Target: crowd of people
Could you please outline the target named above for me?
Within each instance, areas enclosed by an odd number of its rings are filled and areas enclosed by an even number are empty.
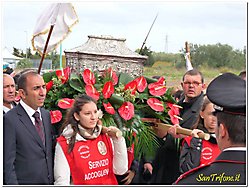
[[[107,128],[107,134],[99,119],[96,101],[92,98],[83,94],[75,98],[74,104],[67,113],[66,118],[61,127],[59,136],[55,136],[48,109],[42,108],[46,97],[46,86],[42,76],[33,71],[25,71],[15,79],[8,73],[3,73],[3,125],[4,147],[3,163],[4,177],[3,181],[4,185],[102,185],[134,184],[161,185],[183,184],[192,185],[196,184],[237,185],[246,185],[246,81],[245,71],[239,75],[225,73],[214,78],[206,88],[202,73],[194,68],[184,73],[181,84],[183,90],[175,96],[181,108],[179,125],[174,125],[166,132],[161,132],[156,136],[160,145],[153,158],[143,157],[139,160],[134,159],[131,164],[128,164],[128,157],[126,144],[123,136],[116,136],[108,132],[119,132],[118,128],[113,126]],[[177,127],[192,129],[192,136],[177,134]],[[206,140],[199,138],[200,133],[210,133],[210,139]],[[15,103],[16,91],[20,97],[20,101]]]

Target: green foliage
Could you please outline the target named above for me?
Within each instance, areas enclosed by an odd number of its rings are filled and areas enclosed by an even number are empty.
[[[244,53],[244,51],[235,50],[230,46],[226,44],[224,45],[218,43],[214,45],[204,45],[190,44],[191,64],[192,62],[193,67],[199,68],[203,66],[208,66],[213,68],[217,68],[224,67],[233,68],[238,70],[242,70],[245,69],[246,65],[246,57]],[[183,63],[180,65],[185,66],[184,62],[185,62],[184,56],[182,54],[182,59]],[[182,49],[181,52],[184,53],[185,49]]]
[[[140,159],[142,155],[144,155],[148,157],[150,157],[154,155],[156,150],[159,146],[156,135],[155,134],[152,129],[152,127],[145,123],[141,121],[140,116],[136,115],[135,114],[134,120],[132,123],[132,127],[130,126],[124,134],[126,135],[123,135],[127,138],[126,141],[126,145],[128,146],[132,144],[133,143],[135,143],[136,148],[135,151],[135,158]],[[134,131],[137,134],[135,135],[134,136]]]
[[[41,57],[39,53],[37,52],[35,52],[35,54],[30,56],[31,59],[40,59]]]
[[[141,119],[143,117],[149,117],[161,119],[165,123],[170,123],[171,121],[166,108],[163,112],[157,112],[153,110],[148,106],[147,101],[150,98],[158,98],[165,106],[167,102],[177,103],[176,102],[171,95],[171,91],[169,88],[163,96],[151,96],[147,87],[143,92],[139,93],[136,91],[135,95],[131,95],[131,90],[123,90],[126,84],[135,79],[125,73],[120,73],[118,76],[118,84],[114,88],[114,92],[109,99],[103,99],[102,91],[104,84],[112,78],[107,76],[105,77],[95,74],[96,82],[94,86],[100,94],[100,97],[97,102],[97,105],[104,113],[101,119],[103,126],[116,126],[122,131],[126,141],[127,147],[131,147],[134,143],[135,147],[135,154],[136,158],[140,158],[143,155],[150,156],[154,154],[158,144],[155,134],[152,130],[152,127],[145,124]],[[46,83],[53,81],[51,89],[47,92],[47,96],[44,103],[44,107],[52,111],[57,110],[61,111],[64,119],[67,110],[58,108],[58,102],[60,99],[67,98],[73,99],[80,94],[85,93],[85,84],[81,74],[71,73],[67,81],[63,84],[54,72],[43,73],[43,77]],[[118,110],[123,103],[128,101],[133,103],[135,113],[131,119],[126,120],[121,117]],[[106,112],[102,102],[109,102],[115,110],[115,114],[112,115]],[[63,119],[54,125],[58,132],[58,130],[64,121]],[[158,80],[147,78],[147,84],[152,83]]]
[[[165,62],[169,62],[173,63],[174,66],[176,66],[180,64],[182,64],[182,54],[178,53],[174,54],[172,53],[168,53],[160,52],[158,53],[154,52],[153,54],[155,62],[161,61]]]
[[[79,93],[75,90],[70,87],[69,83],[62,84],[60,80],[56,77],[54,77],[52,78],[53,82],[53,85],[49,92],[47,92],[47,94],[44,105],[45,108],[50,110],[54,110],[58,109],[57,103],[58,105],[58,100],[64,98],[75,98]],[[44,75],[43,76],[44,78]]]
[[[19,61],[16,68],[19,69],[32,68],[33,67],[33,63],[28,59],[23,59]]]
[[[18,57],[22,57],[20,53],[19,49],[18,49],[14,47],[13,48],[13,55],[17,56]]]
[[[60,56],[56,53],[58,52],[55,51],[51,52],[51,53],[47,55],[47,58],[52,60],[52,65],[53,69],[57,69],[60,68]]]
[[[141,50],[140,55],[148,56],[148,58],[145,62],[144,65],[147,66],[152,66],[154,64],[155,60],[154,61],[153,51],[150,50],[150,48],[147,48],[146,46]],[[136,50],[136,52],[139,52],[139,50]]]
[[[23,53],[23,49],[20,55],[22,56],[20,57],[25,57],[25,54]]]
[[[26,54],[27,52],[27,58],[31,58],[32,57],[31,48],[28,48]]]
[[[242,70],[246,68],[246,55],[245,50],[235,50],[230,46],[226,44],[224,45],[223,45],[219,43],[218,44],[212,45],[204,45],[190,44],[191,64],[192,62],[193,67],[200,69],[202,67],[208,67],[215,68],[226,67],[235,69],[240,70]],[[181,49],[179,53],[174,54],[159,52],[160,53],[154,52],[152,54],[154,58],[155,62],[161,61],[162,62],[169,62],[177,69],[185,68],[185,63],[186,61],[184,57],[185,49]]]

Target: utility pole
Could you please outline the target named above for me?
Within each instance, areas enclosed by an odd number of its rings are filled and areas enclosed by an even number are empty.
[[[165,53],[168,53],[168,35],[166,35],[165,42]]]

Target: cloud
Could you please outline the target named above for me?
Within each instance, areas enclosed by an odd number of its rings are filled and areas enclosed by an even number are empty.
[[[63,43],[63,49],[69,49],[78,46],[86,42],[89,35],[112,35],[113,37],[126,38],[126,43],[129,48],[133,50],[140,48],[157,13],[158,17],[154,25],[146,42],[146,46],[151,48],[154,51],[165,51],[166,45],[167,44],[169,52],[177,52],[184,46],[184,42],[188,41],[195,44],[214,44],[219,43],[231,45],[235,48],[243,49],[247,41],[246,37],[247,29],[246,22],[247,14],[246,3],[240,2],[196,2],[152,1],[136,1],[122,2],[111,1],[101,2],[82,1],[73,3],[79,18],[79,23],[72,28],[72,32]],[[8,47],[14,47],[25,49],[26,37],[25,31],[27,31],[30,39],[38,16],[49,2],[21,2],[5,2],[3,8],[3,44]],[[28,46],[32,46],[29,42]]]

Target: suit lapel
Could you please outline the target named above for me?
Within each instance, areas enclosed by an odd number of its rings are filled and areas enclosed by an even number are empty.
[[[50,128],[48,127],[51,123],[49,118],[48,118],[44,109],[42,107],[41,110],[41,115],[44,129],[45,139],[45,144],[47,145],[50,141],[49,142],[51,131],[50,133]]]
[[[28,115],[24,109],[19,103],[17,106],[17,113],[19,117],[20,121],[21,123],[22,121],[22,124],[30,133],[39,145],[43,148],[44,148],[44,146],[37,131],[36,130],[36,129]]]
[[[183,119],[180,123],[180,125],[185,123],[187,120],[191,118],[192,114],[192,110],[190,107],[183,115],[181,118]]]

